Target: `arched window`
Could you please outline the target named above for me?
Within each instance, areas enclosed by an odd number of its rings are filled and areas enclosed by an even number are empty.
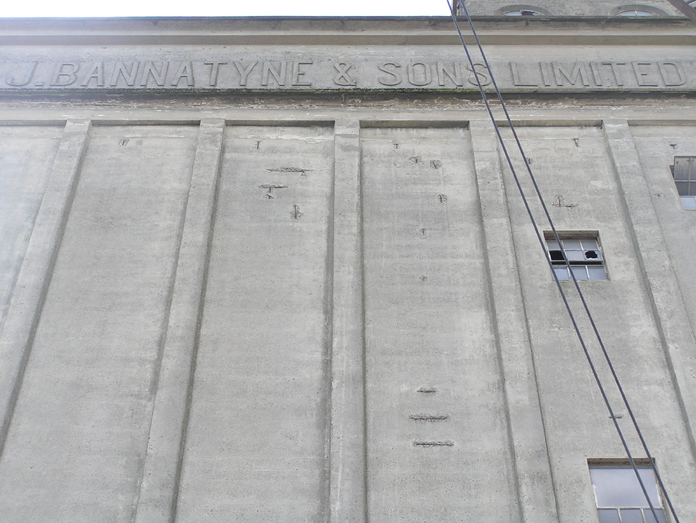
[[[496,14],[506,16],[516,17],[531,16],[548,16],[552,13],[544,9],[535,6],[527,5],[511,5],[499,9]]]
[[[610,14],[612,16],[627,17],[656,17],[667,16],[667,13],[658,8],[637,4],[635,5],[626,5],[618,7],[612,10]]]

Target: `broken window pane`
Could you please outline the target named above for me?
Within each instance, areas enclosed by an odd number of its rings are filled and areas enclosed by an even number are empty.
[[[546,231],[545,236],[547,243],[549,257],[559,280],[565,281],[570,279],[563,253],[571,267],[576,280],[582,281],[591,280],[608,280],[599,243],[596,233],[589,233],[587,237],[583,237],[580,233],[564,232],[558,233],[564,251],[560,250],[552,232]]]
[[[551,250],[550,253],[550,257],[552,261],[564,261],[563,253],[559,250]]]

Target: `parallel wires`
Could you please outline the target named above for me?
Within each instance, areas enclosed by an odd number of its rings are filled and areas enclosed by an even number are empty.
[[[474,26],[464,0],[455,0],[465,16],[487,70],[498,99],[542,208],[556,241],[561,248],[566,266],[582,305],[615,383],[660,487],[676,523],[680,523],[670,498],[632,410],[598,329],[573,271],[567,258],[558,234],[513,124]],[[656,522],[660,521],[621,429],[580,329],[565,292],[558,278],[550,257],[546,256],[547,260],[565,307],[608,411],[618,435],[654,518]],[[451,15],[481,95],[505,157],[539,242],[546,255],[546,244],[532,212],[507,148],[476,70],[475,65],[461,31],[455,10],[449,0],[447,0]]]

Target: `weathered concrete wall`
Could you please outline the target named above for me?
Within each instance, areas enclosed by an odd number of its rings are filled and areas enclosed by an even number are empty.
[[[514,0],[467,0],[467,7],[472,15],[496,15],[510,6],[523,6],[531,8],[537,7],[546,10],[552,16],[611,16],[616,8],[632,5],[637,9],[641,9],[634,6],[646,6],[656,8],[670,16],[684,16],[666,0],[644,0],[633,2],[624,1],[590,0],[579,3],[560,0],[533,0],[521,2]]]
[[[451,34],[436,23],[391,20],[379,33],[370,22],[319,23],[311,37],[328,45],[321,49],[297,43],[284,24],[309,31],[310,22],[252,23],[250,36],[277,46],[247,46],[248,57],[338,56],[341,62],[321,61],[325,90],[290,84],[242,92],[208,86],[99,90],[98,83],[13,88],[14,74],[30,54],[47,53],[46,74],[65,56],[130,56],[116,37],[139,45],[134,62],[174,53],[187,59],[226,56],[222,41],[233,33],[216,19],[207,35],[202,21],[165,22],[158,30],[118,21],[118,32],[70,27],[48,32],[63,45],[49,51],[23,23],[16,49],[6,49],[0,110],[0,326],[0,520],[7,523],[301,521],[467,521],[545,523],[598,521],[587,461],[624,455],[563,306],[484,106],[466,88],[438,90],[436,66],[430,85],[377,86],[379,82],[342,86],[340,68],[355,60],[350,76],[389,60],[402,64],[403,82],[419,59],[453,52]],[[682,521],[696,520],[696,445],[696,289],[693,278],[695,212],[682,210],[669,169],[675,155],[696,155],[692,75],[677,87],[675,61],[693,73],[692,29],[674,21],[649,26],[652,36],[642,46],[634,41],[637,25],[583,26],[562,40],[568,25],[486,25],[515,124],[558,230],[598,232],[610,279],[580,283]],[[587,343],[633,453],[643,456],[595,341]],[[615,66],[627,75],[624,86],[609,83]],[[580,64],[574,84],[558,70]],[[549,230],[537,202],[531,201],[532,214]],[[540,40],[550,36],[566,45],[541,47]],[[352,46],[372,26],[371,43]],[[589,340],[592,327],[582,318],[578,325]],[[578,50],[595,35],[602,36],[595,47]],[[567,282],[572,308],[581,305]],[[1,22],[0,40],[14,36]],[[512,146],[510,130],[502,126],[505,143]],[[600,87],[592,64],[603,67]],[[65,46],[72,34],[83,46]],[[544,85],[542,61],[552,85]]]
[[[46,185],[51,166],[58,147],[62,130],[60,127],[6,127],[0,129],[2,135],[0,139],[0,168],[2,175],[0,182],[0,236],[3,240],[3,248],[0,254],[0,287],[3,291],[0,303],[0,325],[2,324],[27,246],[33,225]]]

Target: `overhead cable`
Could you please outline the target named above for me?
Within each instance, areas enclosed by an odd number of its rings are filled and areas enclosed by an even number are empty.
[[[535,219],[492,110],[459,24],[455,10],[449,0],[447,0],[451,15],[477,85],[505,157],[529,217],[534,228],[537,239],[544,252],[563,302],[592,373],[629,461],[655,520],[659,521],[656,511],[625,438],[589,351],[565,292],[555,271],[551,260],[546,254],[546,246],[538,225]],[[461,14],[465,16],[487,71],[493,87],[526,168],[534,189],[556,241],[561,249],[567,269],[591,326],[624,404],[629,414],[636,432],[676,523],[680,523],[670,498],[632,410],[590,310],[563,248],[559,236],[544,200],[498,86],[465,3],[464,0],[455,0]]]

